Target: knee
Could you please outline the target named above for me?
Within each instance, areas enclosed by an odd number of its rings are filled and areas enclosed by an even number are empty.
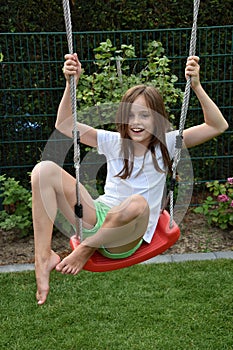
[[[147,202],[143,196],[139,195],[134,195],[129,198],[123,203],[120,206],[116,207],[107,214],[106,220],[108,220],[112,222],[113,220],[117,222],[119,224],[123,225],[130,222],[131,221],[144,217],[148,219],[149,217],[149,207]]]
[[[53,162],[51,161],[43,161],[39,163],[33,168],[33,169],[31,173],[31,183],[32,187],[38,184],[41,180],[41,179],[45,178],[48,180],[52,175],[54,171],[54,168],[58,166]]]
[[[130,197],[129,203],[127,206],[128,211],[134,213],[136,217],[147,214],[148,210],[149,212],[149,207],[147,202],[145,198],[142,196],[137,194]]]

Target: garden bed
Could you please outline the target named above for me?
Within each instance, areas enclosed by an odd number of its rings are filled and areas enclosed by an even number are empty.
[[[204,216],[199,214],[195,214],[190,209],[180,225],[181,232],[181,236],[178,242],[165,253],[168,254],[175,254],[205,252],[224,251],[233,250],[233,230],[222,230],[215,227],[209,227]],[[33,236],[31,235],[27,237],[21,238],[13,231],[9,231],[7,232],[0,230],[0,244],[1,248],[0,255],[0,265],[14,264],[19,263],[34,263],[34,245]],[[53,249],[63,258],[70,253],[69,239],[59,232],[54,234],[53,241]]]

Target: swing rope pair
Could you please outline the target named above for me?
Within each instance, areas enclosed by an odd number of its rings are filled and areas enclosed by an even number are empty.
[[[179,228],[173,220],[174,212],[173,208],[174,204],[174,191],[176,180],[177,167],[181,157],[181,153],[183,136],[183,132],[187,114],[190,96],[191,80],[189,76],[186,83],[181,111],[179,130],[176,143],[175,155],[173,160],[171,186],[169,193],[170,201],[170,216],[165,209],[161,214],[154,234],[150,244],[143,243],[141,247],[130,257],[123,259],[109,259],[103,256],[97,251],[93,255],[83,268],[93,272],[102,272],[109,271],[126,267],[139,263],[154,257],[163,252],[173,245],[179,238],[180,232]],[[75,249],[82,240],[82,206],[80,200],[79,181],[80,159],[80,138],[77,126],[76,88],[76,84],[74,76],[70,76],[70,89],[72,110],[73,122],[74,156],[74,165],[76,173],[76,184],[77,204],[75,208],[76,220],[76,235],[70,238],[71,249]],[[63,7],[69,53],[73,54],[72,30],[70,9],[69,4],[69,0],[63,0]],[[195,55],[196,47],[197,20],[200,0],[194,0],[193,17],[193,23],[190,41],[189,56]]]

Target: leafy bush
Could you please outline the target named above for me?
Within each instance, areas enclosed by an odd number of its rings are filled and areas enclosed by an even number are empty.
[[[156,87],[160,92],[162,96],[168,113],[170,118],[175,118],[170,114],[171,110],[176,104],[180,104],[182,97],[182,92],[179,88],[175,88],[174,84],[178,79],[175,75],[171,74],[169,66],[170,60],[164,54],[164,49],[161,42],[153,41],[148,43],[147,50],[147,54],[144,67],[138,69],[134,62],[135,54],[135,48],[131,45],[122,44],[120,49],[115,48],[109,38],[106,42],[102,42],[99,47],[95,48],[95,64],[98,70],[90,75],[83,74],[78,85],[77,97],[80,109],[83,111],[90,109],[90,107],[101,105],[101,113],[106,106],[105,121],[111,123],[114,119],[110,112],[111,108],[109,104],[120,102],[122,96],[128,88],[138,84],[150,84]],[[85,115],[79,117],[88,124],[87,116]],[[93,114],[91,124],[97,126],[99,124],[93,123]],[[99,112],[97,108],[97,118],[99,118]],[[116,113],[113,109],[111,113]]]
[[[0,228],[7,231],[14,229],[18,230],[21,235],[24,236],[28,234],[32,231],[32,225],[31,202],[31,193],[21,185],[13,178],[6,178],[6,175],[0,175],[0,195],[3,199],[4,210],[0,212]]]
[[[230,228],[233,224],[233,178],[228,178],[225,183],[219,183],[219,181],[215,181],[210,183],[208,182],[206,185],[208,189],[214,196],[208,196],[204,202],[201,206],[194,209],[194,212],[204,214],[207,218],[208,223],[220,227],[221,229],[225,229]]]

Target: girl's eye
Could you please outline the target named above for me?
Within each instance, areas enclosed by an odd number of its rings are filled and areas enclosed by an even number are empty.
[[[150,114],[146,113],[142,113],[140,114],[139,114],[137,118],[146,119],[150,117]],[[129,117],[129,121],[130,120],[135,118],[135,115],[133,114],[129,114],[128,119]]]

